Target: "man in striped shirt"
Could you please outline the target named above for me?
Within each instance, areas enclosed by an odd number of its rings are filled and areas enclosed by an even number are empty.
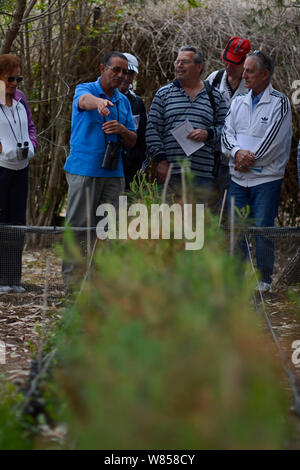
[[[168,172],[169,164],[173,163],[171,182],[176,184],[176,180],[180,181],[181,166],[183,161],[188,159],[191,171],[195,176],[196,185],[201,186],[213,187],[214,179],[212,173],[214,162],[214,150],[219,145],[221,133],[227,111],[225,102],[220,92],[212,87],[212,91],[215,108],[215,113],[201,75],[204,65],[204,60],[202,52],[193,46],[185,46],[180,48],[175,64],[176,80],[159,89],[153,100],[148,117],[146,136],[147,147],[151,157],[157,164],[157,177],[159,182],[164,182]],[[196,142],[202,142],[203,146],[187,157],[184,151],[171,132],[188,119],[194,129],[186,137]]]
[[[230,159],[230,167],[231,181],[229,191],[229,202],[233,196],[237,209],[250,208],[250,216],[256,227],[273,227],[278,209],[283,178],[286,164],[289,158],[291,141],[292,125],[290,104],[288,98],[283,94],[273,89],[270,83],[274,68],[273,62],[270,57],[260,51],[249,52],[245,61],[243,76],[246,88],[251,92],[238,96],[233,100],[225,122],[222,137],[222,150]],[[263,235],[256,238],[256,252],[257,266],[261,273],[260,290],[267,291],[271,289],[271,277],[273,272],[274,258],[273,242]]]

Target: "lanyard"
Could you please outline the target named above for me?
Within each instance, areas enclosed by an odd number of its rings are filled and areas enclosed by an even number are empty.
[[[118,102],[116,102],[117,112],[117,120],[119,123],[119,111]],[[104,131],[105,145],[106,147],[107,145],[107,136],[105,132]],[[117,139],[119,142],[119,135],[117,135]],[[106,122],[106,119],[104,115],[104,122]]]
[[[15,133],[11,123],[3,108],[2,104],[1,106],[1,109],[7,120],[11,129],[13,135],[17,143],[18,143],[18,140]],[[23,144],[23,140],[22,131],[21,122],[19,112],[17,107],[16,105],[16,109],[18,116],[20,131],[21,139]],[[17,123],[14,120],[15,124]]]

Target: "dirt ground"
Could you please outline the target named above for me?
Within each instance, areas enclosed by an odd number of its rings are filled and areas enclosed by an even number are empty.
[[[60,318],[59,310],[63,303],[65,295],[60,266],[61,262],[53,249],[25,250],[23,254],[23,266],[22,285],[27,291],[21,294],[12,293],[0,295],[0,340],[5,346],[5,364],[0,364],[0,373],[5,375],[6,379],[18,385],[23,385],[28,374],[32,357],[37,350],[43,338],[48,336],[54,329],[56,321]],[[45,288],[48,292],[45,297]],[[46,273],[46,265],[48,265],[48,269]]]

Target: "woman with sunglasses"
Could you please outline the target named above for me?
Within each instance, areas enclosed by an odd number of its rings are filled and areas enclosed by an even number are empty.
[[[29,161],[34,155],[34,150],[37,145],[36,131],[28,104],[24,95],[17,87],[22,80],[20,59],[10,54],[2,54],[0,58],[0,96],[1,100],[0,109],[0,224],[21,225],[26,225],[26,207],[28,188],[28,167]],[[8,232],[2,230],[0,225],[0,294],[12,292],[20,293],[26,291],[21,285],[22,253],[24,240],[24,236],[21,231],[15,230]]]

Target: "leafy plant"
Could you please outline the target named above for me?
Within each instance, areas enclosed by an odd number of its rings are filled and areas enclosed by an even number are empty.
[[[134,449],[280,448],[287,430],[282,418],[285,407],[285,399],[272,358],[267,350],[258,319],[251,310],[249,302],[254,282],[248,274],[243,280],[238,273],[236,264],[223,250],[223,234],[216,231],[216,223],[207,223],[205,234],[205,247],[199,252],[185,252],[181,241],[139,241],[113,242],[102,244],[96,255],[96,269],[78,303],[65,312],[64,330],[58,334],[58,349],[64,365],[58,370],[58,382],[64,391],[66,403],[65,419],[78,449]]]
[[[12,384],[5,384],[2,379],[0,382],[0,394],[1,398],[0,415],[0,420],[1,424],[0,429],[0,450],[26,450],[32,448],[33,444],[30,432],[29,420],[25,418],[22,414],[17,411],[19,404],[23,398],[23,394],[17,391],[17,387]]]
[[[128,194],[130,201],[141,202],[141,201],[149,207],[153,204],[161,203],[161,198],[158,186],[157,181],[150,182],[147,178],[146,174],[138,171],[133,180],[130,184],[130,191]]]

